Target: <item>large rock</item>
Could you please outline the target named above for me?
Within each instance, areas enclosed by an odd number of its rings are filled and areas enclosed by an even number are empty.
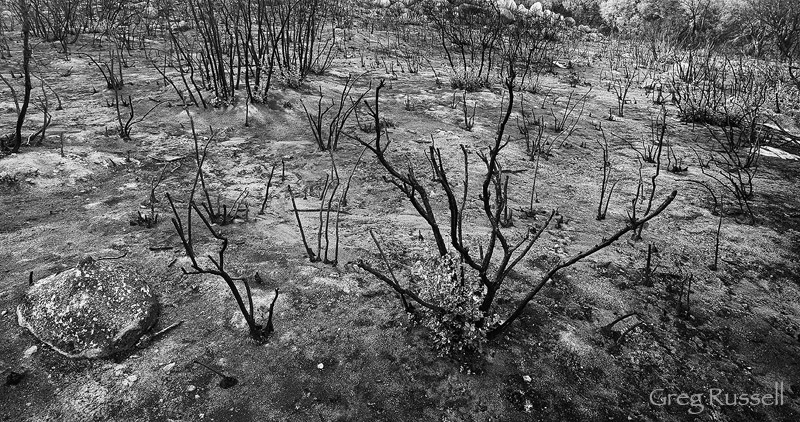
[[[135,271],[121,265],[104,264],[89,257],[81,261],[77,267],[42,279],[30,287],[17,311],[19,325],[29,330],[33,335],[63,355],[73,358],[95,358],[104,357],[133,348],[143,334],[156,323],[159,311],[158,301],[148,285]]]

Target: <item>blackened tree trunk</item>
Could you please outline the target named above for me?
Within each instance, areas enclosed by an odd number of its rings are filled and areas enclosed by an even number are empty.
[[[22,141],[22,128],[26,115],[30,100],[32,87],[30,73],[30,64],[31,52],[29,40],[30,36],[29,5],[27,0],[19,0],[22,22],[23,50],[23,69],[25,86],[23,102],[17,120],[16,129],[14,139],[12,146],[12,153],[18,152]]]

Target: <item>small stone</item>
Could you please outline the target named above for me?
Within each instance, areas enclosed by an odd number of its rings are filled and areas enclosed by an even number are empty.
[[[34,345],[25,350],[23,354],[23,359],[30,359],[32,355],[36,353],[38,351],[38,347]]]
[[[188,385],[186,389],[187,392],[191,392],[196,390],[196,386],[192,385]]]
[[[26,373],[24,371],[19,373],[16,372],[12,370],[7,374],[5,384],[6,386],[10,386],[17,385],[22,382],[22,380],[26,377]]]
[[[162,371],[166,373],[170,373],[173,368],[174,368],[175,364],[176,363],[172,362],[162,367]]]
[[[324,369],[324,365],[323,363],[319,363],[317,366],[318,369],[320,370]]]
[[[532,378],[528,375],[524,375],[523,378],[524,381],[530,383],[532,380]]]

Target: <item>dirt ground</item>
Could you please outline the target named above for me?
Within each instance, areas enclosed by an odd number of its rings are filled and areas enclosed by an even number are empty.
[[[399,163],[409,160],[425,171],[424,153],[434,138],[454,174],[461,175],[460,143],[474,152],[492,142],[504,95],[498,87],[466,95],[469,104],[478,103],[473,131],[465,131],[461,109],[450,108],[453,95],[440,54],[430,55],[443,84],[438,86],[432,69],[386,76],[382,65],[361,67],[359,38],[382,36],[379,31],[358,34],[325,75],[314,75],[297,91],[277,83],[267,104],[250,104],[246,128],[243,102],[208,111],[188,108],[201,137],[216,131],[205,166],[210,191],[229,203],[247,189],[250,216],[222,229],[230,240],[226,266],[244,277],[259,273],[264,283],[253,285],[256,306],[264,311],[278,287],[274,334],[266,344],[254,343],[226,285],[216,277],[183,275],[179,268],[189,264],[171,223],[166,191],[184,207],[196,170],[188,115],[138,50],[131,52],[123,93],[133,96],[138,114],[165,100],[146,120],[134,126],[130,142],[116,136],[116,112],[105,103],[115,97],[84,53],[93,48],[79,40],[68,58],[46,42],[35,46],[36,72],[51,84],[63,101],[41,146],[23,146],[21,154],[0,158],[0,277],[0,371],[26,372],[19,385],[0,385],[0,420],[344,421],[349,420],[412,421],[624,421],[800,421],[800,163],[800,145],[781,143],[770,146],[787,154],[763,155],[752,206],[759,221],[749,226],[726,214],[721,229],[719,270],[711,271],[718,220],[708,191],[686,180],[706,180],[690,148],[709,142],[706,129],[677,121],[673,106],[667,106],[668,137],[689,167],[683,174],[661,172],[656,199],[677,188],[678,198],[644,230],[642,241],[623,240],[560,274],[531,304],[509,331],[468,363],[438,356],[431,346],[430,333],[410,319],[389,287],[352,265],[357,259],[379,260],[367,230],[373,230],[397,267],[409,266],[432,248],[428,227],[399,192],[383,181],[384,170],[368,153],[356,170],[340,226],[339,267],[310,262],[305,256],[286,186],[298,193],[298,208],[316,208],[332,157],[316,148],[300,102],[313,103],[319,86],[328,97],[338,92],[347,74],[363,74],[353,92],[363,92],[374,78],[389,77],[380,102],[385,117],[392,122],[390,159]],[[550,92],[545,106],[561,111],[571,91],[581,96],[592,88],[576,131],[539,164],[536,210],[558,209],[563,224],[551,227],[512,276],[497,305],[507,312],[550,263],[585,250],[622,227],[636,187],[637,153],[620,139],[637,142],[649,133],[650,117],[658,111],[639,86],[632,89],[624,118],[603,120],[617,100],[599,80],[602,63],[578,63],[575,72],[588,83],[570,87],[566,68],[542,76],[542,93],[523,95],[526,107],[542,114],[543,91]],[[52,351],[16,324],[15,310],[25,291],[30,271],[38,279],[75,265],[83,256],[112,257],[125,253],[121,260],[147,274],[163,305],[157,330],[182,320],[184,324],[146,347],[111,360],[69,360]],[[716,406],[694,416],[686,406],[650,404],[652,390],[696,393],[718,388],[731,393],[769,393],[782,382],[785,402],[780,406]],[[534,166],[513,123],[502,164],[511,173],[512,209],[527,209]],[[620,179],[604,221],[595,220],[602,155],[593,121],[599,120],[609,137],[614,179]],[[159,223],[151,228],[130,224],[150,195],[151,184],[166,165],[165,179],[156,189]],[[346,138],[333,155],[340,173],[350,172],[363,148]],[[614,328],[621,331],[640,321],[619,343],[600,333],[600,327],[633,310],[639,316]],[[690,318],[678,316],[677,281],[692,273]],[[16,116],[10,94],[2,91],[0,128],[9,133]],[[658,267],[652,286],[642,281],[648,244],[656,245]],[[192,363],[196,359],[239,379],[238,386],[222,390],[218,376]],[[257,215],[272,165],[278,165],[265,214]],[[316,242],[316,213],[302,214],[307,234]],[[534,220],[515,212],[515,228],[521,231]],[[486,232],[484,222],[470,221],[471,236]],[[213,252],[213,240],[204,235],[201,246]],[[432,200],[444,211],[441,191]],[[34,110],[30,129],[42,119]]]

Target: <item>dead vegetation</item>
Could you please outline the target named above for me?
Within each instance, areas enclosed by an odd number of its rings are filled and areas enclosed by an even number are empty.
[[[724,389],[765,389],[765,376],[755,379],[751,367],[797,386],[795,363],[774,364],[796,353],[800,316],[791,305],[796,297],[796,160],[799,149],[797,130],[800,105],[795,48],[770,54],[743,54],[728,45],[674,37],[666,28],[629,34],[615,27],[603,34],[528,3],[523,9],[494,3],[211,0],[124,3],[17,1],[0,20],[0,69],[7,110],[0,118],[14,133],[0,134],[0,187],[6,212],[0,242],[10,245],[3,271],[16,281],[57,267],[45,250],[81,251],[122,245],[158,279],[167,320],[188,321],[128,361],[141,381],[130,390],[140,402],[163,396],[167,403],[146,418],[258,418],[418,420],[517,419],[567,420],[616,419],[679,420],[686,408],[655,408],[641,394],[669,383],[692,392],[716,379]],[[722,420],[779,420],[799,414],[795,403],[778,409],[714,409]],[[32,361],[9,357],[1,369],[40,377],[66,365],[48,357]],[[236,396],[207,394],[212,373],[221,378],[216,387],[263,396],[265,405]],[[49,409],[59,407],[72,387],[59,378],[56,391],[43,391]],[[0,350],[16,357],[31,344],[8,323],[13,336]],[[101,369],[88,365],[70,369],[117,392]],[[26,283],[0,284],[0,305],[11,305]],[[13,416],[43,416],[23,408],[28,397],[12,394]],[[122,401],[102,409],[108,419],[139,405]],[[385,379],[385,368],[399,365],[409,378]],[[384,379],[393,395],[378,389],[375,379]],[[195,364],[211,372],[198,376]]]

